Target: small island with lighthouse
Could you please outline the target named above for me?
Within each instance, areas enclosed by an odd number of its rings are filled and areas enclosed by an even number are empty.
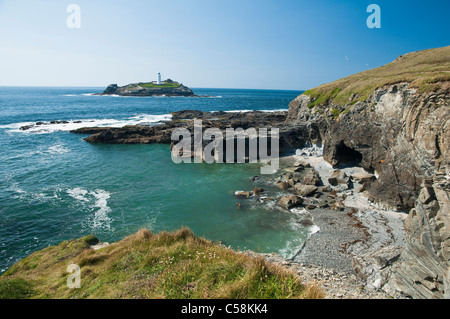
[[[161,75],[159,72],[157,81],[147,82],[134,83],[119,87],[117,84],[112,84],[108,86],[104,92],[96,95],[107,95],[130,96],[137,97],[160,96],[167,96],[171,97],[176,96],[192,97],[196,96],[192,90],[181,83],[168,79],[164,81],[161,81]]]

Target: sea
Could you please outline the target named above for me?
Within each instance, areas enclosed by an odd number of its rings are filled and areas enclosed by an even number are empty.
[[[311,227],[300,222],[303,212],[294,213],[278,209],[274,202],[254,199],[242,201],[234,196],[237,191],[252,190],[256,185],[268,189],[273,186],[263,181],[256,183],[251,178],[260,174],[260,164],[176,164],[172,162],[169,145],[115,145],[89,144],[82,139],[88,136],[69,133],[73,129],[98,126],[120,127],[133,124],[156,125],[171,118],[171,112],[185,110],[244,112],[255,110],[270,112],[288,109],[288,104],[302,92],[292,91],[194,88],[195,94],[209,97],[139,97],[97,96],[92,94],[102,92],[104,88],[87,87],[83,88],[17,87],[0,87],[0,274],[5,272],[11,265],[36,251],[61,242],[93,234],[102,242],[116,242],[144,227],[156,233],[188,227],[197,235],[239,250],[249,249],[261,253],[277,253],[289,258],[299,250],[311,234]],[[37,122],[45,123],[25,131],[20,128]],[[58,124],[51,121],[65,121]]]

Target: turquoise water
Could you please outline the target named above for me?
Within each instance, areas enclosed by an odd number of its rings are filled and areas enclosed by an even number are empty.
[[[194,89],[196,94],[210,95],[214,98],[133,98],[92,96],[87,93],[101,92],[102,88],[0,88],[0,273],[4,271],[15,262],[35,251],[54,244],[93,233],[102,241],[114,242],[144,227],[156,232],[188,226],[198,235],[240,249],[246,248],[262,252],[277,252],[289,257],[303,244],[310,230],[302,226],[297,215],[276,209],[273,204],[261,203],[255,199],[240,201],[233,196],[237,190],[252,190],[255,185],[267,188],[271,186],[252,182],[251,177],[260,174],[259,164],[174,164],[171,159],[168,145],[93,145],[83,141],[84,136],[68,133],[73,127],[154,123],[170,117],[168,112],[186,109],[196,109],[205,111],[268,110],[287,109],[287,104],[301,92],[275,91]],[[64,120],[67,124],[44,125],[26,132],[20,131],[19,127],[30,122]]]

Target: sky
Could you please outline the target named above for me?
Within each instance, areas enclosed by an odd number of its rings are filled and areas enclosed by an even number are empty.
[[[450,45],[450,0],[406,1],[394,0],[160,0],[0,0],[0,86],[87,86],[105,87],[112,83],[123,85],[156,80],[158,71],[164,78],[170,78],[193,88],[238,88],[261,89],[304,90],[359,72],[386,64],[405,53]],[[381,28],[369,28],[366,21],[372,12],[368,13],[367,8],[371,3],[380,6]],[[67,22],[71,13],[66,10],[71,3],[80,7],[80,28],[69,28]]]

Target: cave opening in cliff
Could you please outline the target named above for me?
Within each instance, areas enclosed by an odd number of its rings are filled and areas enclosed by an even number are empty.
[[[362,154],[359,152],[349,147],[342,141],[341,143],[336,146],[336,149],[335,158],[340,166],[356,166],[360,164],[363,158]]]

